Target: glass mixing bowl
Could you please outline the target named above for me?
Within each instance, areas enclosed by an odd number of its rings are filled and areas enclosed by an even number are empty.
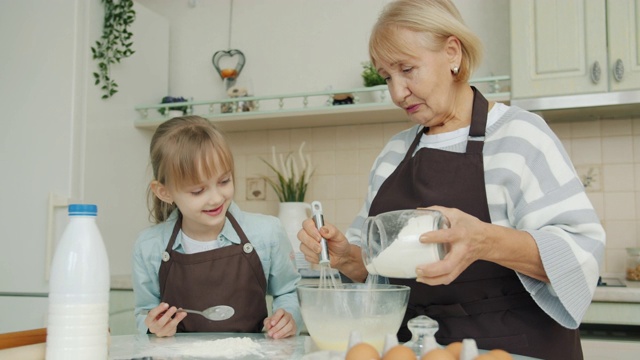
[[[363,341],[372,345],[382,352],[387,333],[395,336],[400,327],[407,307],[410,290],[409,286],[381,284],[361,284],[350,283],[342,285],[338,288],[331,287],[321,288],[317,285],[298,285],[297,290],[303,319],[310,335],[317,347],[323,350],[347,351],[349,337],[352,331],[358,331]]]

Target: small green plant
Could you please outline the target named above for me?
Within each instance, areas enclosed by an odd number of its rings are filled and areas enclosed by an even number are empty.
[[[364,83],[364,87],[370,87],[380,85],[385,85],[386,83],[385,79],[379,74],[370,61],[366,61],[361,63],[363,68],[362,76]]]
[[[100,40],[96,42],[95,47],[91,47],[93,59],[98,61],[98,72],[93,73],[95,80],[95,85],[102,83],[101,89],[104,93],[102,98],[106,100],[118,92],[118,85],[110,76],[111,65],[118,63],[124,58],[131,56],[134,52],[131,47],[133,43],[131,39],[133,35],[129,30],[135,19],[136,15],[133,9],[133,0],[102,0],[105,12],[104,17],[103,32]]]
[[[181,105],[179,106],[174,106],[158,108],[158,111],[164,116],[167,111],[168,110],[174,110],[181,111],[184,113],[186,113],[188,109],[188,105]],[[167,97],[163,97],[161,102],[162,104],[187,102],[187,100],[183,97],[177,97],[165,96]]]
[[[280,202],[303,202],[304,200],[308,185],[313,172],[310,156],[302,154],[305,143],[303,141],[298,151],[300,162],[299,166],[292,152],[285,157],[280,153],[279,160],[276,156],[275,147],[272,147],[272,164],[263,159],[261,159],[269,168],[275,172],[277,178],[277,182],[266,176],[262,176],[273,189],[276,193]]]

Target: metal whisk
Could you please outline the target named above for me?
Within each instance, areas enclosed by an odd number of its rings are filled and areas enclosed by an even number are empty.
[[[313,201],[311,204],[314,222],[318,231],[323,225],[324,227],[324,222],[321,203],[318,201]],[[321,265],[329,264],[330,262],[329,254],[327,245],[326,240],[322,237],[320,242],[321,248],[320,258],[319,263]]]

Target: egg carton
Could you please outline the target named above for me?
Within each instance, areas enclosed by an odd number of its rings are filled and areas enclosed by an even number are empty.
[[[416,359],[420,359],[433,350],[440,349],[444,349],[444,347],[438,344],[434,336],[430,335],[424,336],[421,343],[411,341],[404,344],[400,345],[395,334],[388,334],[385,338],[384,346],[380,358],[383,360],[389,359],[408,360],[413,360],[407,351],[399,351],[399,346],[405,347],[411,350]],[[472,360],[479,356],[479,352],[475,340],[471,339],[463,339],[460,351],[459,360]],[[350,337],[348,350],[345,355],[345,360],[351,360],[351,355],[350,350],[355,346],[362,343],[360,336],[357,332],[353,332]],[[358,360],[357,357],[353,357],[353,360]]]

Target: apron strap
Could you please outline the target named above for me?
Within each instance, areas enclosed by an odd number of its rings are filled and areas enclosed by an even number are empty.
[[[473,86],[471,86],[474,94],[472,119],[467,144],[467,153],[481,154],[483,149],[486,130],[486,126],[488,109],[488,102],[484,96]]]
[[[173,229],[172,234],[165,250],[168,254],[172,251],[174,244],[178,234],[181,229],[182,219],[182,215],[180,211],[178,209],[178,218],[175,224]]]
[[[265,293],[267,289],[267,283],[263,268],[260,260],[255,249],[253,247],[239,224],[233,215],[227,210],[226,215],[235,230],[241,239],[241,243],[243,247],[243,253],[249,263],[258,282],[262,288]],[[250,257],[254,254],[255,258]]]

